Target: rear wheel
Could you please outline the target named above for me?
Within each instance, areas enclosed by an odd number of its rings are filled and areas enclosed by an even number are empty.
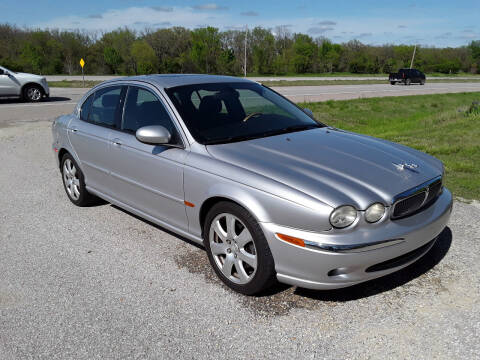
[[[258,223],[248,211],[236,204],[229,202],[222,202],[217,204],[208,212],[204,227],[204,243],[210,263],[219,278],[230,288],[240,293],[248,295],[256,294],[265,290],[275,283],[276,276],[273,258],[263,232]]]
[[[397,83],[394,81],[390,81],[391,86],[392,85],[395,85]]]
[[[425,85],[425,79],[421,79],[420,81],[420,85]]]
[[[43,90],[40,86],[36,85],[28,85],[24,88],[23,93],[23,97],[26,101],[33,102],[40,102],[43,96]]]
[[[84,179],[84,175],[71,155],[67,153],[63,157],[61,163],[61,168],[63,184],[68,197],[72,203],[78,206],[86,206],[94,204],[98,199],[97,197],[89,193],[86,189]]]
[[[410,84],[411,86],[411,79],[406,79],[405,81],[405,85],[409,86]]]

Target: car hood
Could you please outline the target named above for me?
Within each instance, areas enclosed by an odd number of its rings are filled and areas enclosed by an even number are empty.
[[[21,79],[27,79],[31,81],[34,80],[40,80],[44,77],[43,76],[27,73],[12,73],[12,76]]]
[[[394,196],[442,174],[442,165],[440,161],[428,155],[404,146],[371,137],[330,128],[320,128],[311,130],[233,143],[207,146],[207,150],[213,157],[267,177],[303,192],[333,207],[345,204],[355,205],[359,209],[364,209],[374,202],[380,201],[388,205],[392,203]],[[396,165],[401,163],[415,164],[419,167],[414,169],[402,168]]]

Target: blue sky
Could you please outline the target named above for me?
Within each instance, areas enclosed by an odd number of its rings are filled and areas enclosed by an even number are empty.
[[[184,26],[190,28],[209,25],[224,29],[235,29],[244,27],[246,23],[251,27],[259,25],[274,30],[276,26],[285,25],[292,32],[304,32],[314,37],[325,36],[336,42],[343,42],[356,39],[368,44],[400,43],[411,44],[415,43],[432,46],[458,46],[467,44],[474,39],[480,39],[480,0],[449,1],[443,0],[392,1],[352,0],[322,1],[304,0],[296,1],[274,0],[253,0],[201,1],[109,0],[105,1],[91,0],[36,0],[3,0],[0,4],[0,21],[24,27],[59,28],[64,29],[83,29],[91,31],[108,31],[124,25],[140,31],[146,27],[152,29],[174,26]]]

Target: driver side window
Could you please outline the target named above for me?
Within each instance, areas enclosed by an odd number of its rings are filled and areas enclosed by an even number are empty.
[[[139,87],[131,86],[128,89],[125,106],[122,124],[122,130],[135,134],[138,129],[145,126],[156,125],[160,125],[166,128],[171,133],[171,144],[179,144],[180,140],[175,126],[167,111],[156,95],[148,90]]]

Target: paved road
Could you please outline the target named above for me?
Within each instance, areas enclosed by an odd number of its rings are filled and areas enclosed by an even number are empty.
[[[432,250],[421,261],[398,273],[353,288],[330,292],[318,292],[279,286],[267,296],[256,298],[245,297],[229,291],[216,279],[203,250],[185,240],[108,204],[87,208],[77,208],[66,199],[51,149],[50,114],[71,106],[80,93],[69,88],[60,94],[68,98],[58,108],[47,103],[36,105],[0,101],[0,359],[9,359],[206,358],[310,358],[430,359],[477,358],[480,351],[480,262],[480,205],[456,202],[450,224]]]
[[[389,77],[381,76],[341,76],[329,77],[325,76],[321,77],[317,76],[295,77],[286,76],[263,76],[261,77],[247,77],[250,79],[256,81],[277,81],[281,80],[285,81],[314,80],[319,81],[326,80],[324,81],[337,80],[379,80],[386,81]],[[46,75],[47,81],[78,80],[82,80],[82,76],[56,75]],[[85,75],[85,80],[101,81],[108,80],[120,77],[121,76],[105,75]],[[432,79],[440,80],[451,79],[459,79],[464,80],[475,79],[479,79],[479,77],[470,76],[454,77],[446,77],[432,77]]]
[[[400,85],[392,86],[388,84],[358,85],[309,86],[279,87],[273,88],[296,102],[305,102],[348,99],[373,97],[392,96],[400,96],[424,94],[464,92],[480,92],[480,83],[431,83],[423,86],[418,85],[406,86]],[[28,121],[45,120],[53,118],[62,114],[70,113],[81,96],[85,93],[86,89],[68,88],[51,88],[51,98],[47,101],[37,104],[27,104],[19,102],[16,100],[0,100],[0,106],[2,110],[2,116],[0,116],[0,123],[8,121]]]

